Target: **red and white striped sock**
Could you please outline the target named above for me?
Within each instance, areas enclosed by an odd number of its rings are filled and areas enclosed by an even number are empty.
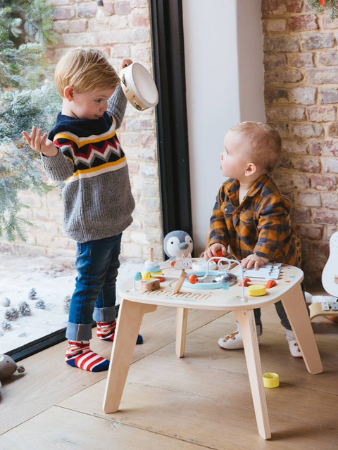
[[[114,341],[116,324],[116,323],[115,319],[113,322],[97,322],[97,337],[102,340],[107,341]]]
[[[68,341],[68,347],[66,352],[65,359],[66,363],[73,367],[76,367],[86,371],[99,372],[108,370],[109,365],[109,361],[92,351],[91,350],[88,341]]]
[[[116,324],[116,320],[115,320],[111,322],[97,322],[97,337],[102,340],[111,342],[114,341],[115,335]],[[143,339],[141,335],[138,335],[136,342],[136,345],[139,345],[143,343]]]

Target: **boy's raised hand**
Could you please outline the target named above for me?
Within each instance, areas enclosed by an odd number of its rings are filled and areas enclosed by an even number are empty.
[[[204,258],[205,260],[209,260],[210,258],[218,256],[217,253],[218,251],[222,251],[223,255],[225,256],[227,253],[226,248],[223,244],[217,243],[212,245],[207,249],[205,250],[204,254]]]
[[[125,58],[121,61],[120,65],[119,70],[120,71],[126,67],[132,64],[134,62],[131,59]]]
[[[241,263],[242,267],[245,268],[249,269],[253,268],[256,270],[258,270],[260,266],[262,266],[268,263],[269,261],[267,258],[261,257],[255,254],[252,254],[242,260]]]
[[[22,132],[23,138],[33,150],[42,154],[49,157],[56,156],[58,152],[57,147],[53,143],[53,142],[48,139],[46,132],[42,137],[42,131],[34,126],[33,125],[32,130],[30,135],[25,131]]]

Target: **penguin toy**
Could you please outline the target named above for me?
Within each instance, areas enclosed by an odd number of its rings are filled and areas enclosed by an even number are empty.
[[[191,256],[193,249],[193,242],[191,236],[187,233],[181,230],[177,230],[169,233],[165,236],[164,241],[164,251],[167,256],[172,259],[186,257],[190,254]]]

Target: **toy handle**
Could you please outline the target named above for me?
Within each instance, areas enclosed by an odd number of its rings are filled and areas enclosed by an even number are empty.
[[[26,371],[25,370],[24,366],[20,365],[16,367],[18,368],[17,369],[18,373],[22,373]]]

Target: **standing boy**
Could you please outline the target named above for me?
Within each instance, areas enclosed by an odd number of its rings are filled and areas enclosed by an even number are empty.
[[[78,272],[75,289],[70,303],[69,320],[66,333],[68,344],[65,360],[70,366],[93,372],[108,370],[109,361],[90,350],[89,344],[92,334],[92,318],[97,324],[97,338],[107,341],[114,341],[116,321],[115,312],[116,286],[122,233],[132,222],[132,214],[135,205],[131,190],[126,158],[116,134],[116,129],[120,127],[125,111],[127,101],[119,84],[119,77],[103,53],[95,49],[76,48],[64,55],[57,65],[55,73],[56,88],[63,100],[62,111],[58,116],[56,126],[48,135],[33,127],[31,134],[23,132],[24,138],[32,149],[40,153],[44,168],[52,180],[66,181],[63,189],[64,227],[68,236],[77,241],[77,252],[75,266]],[[123,60],[120,69],[131,64],[132,60]],[[137,343],[142,343],[142,337],[138,336]]]

